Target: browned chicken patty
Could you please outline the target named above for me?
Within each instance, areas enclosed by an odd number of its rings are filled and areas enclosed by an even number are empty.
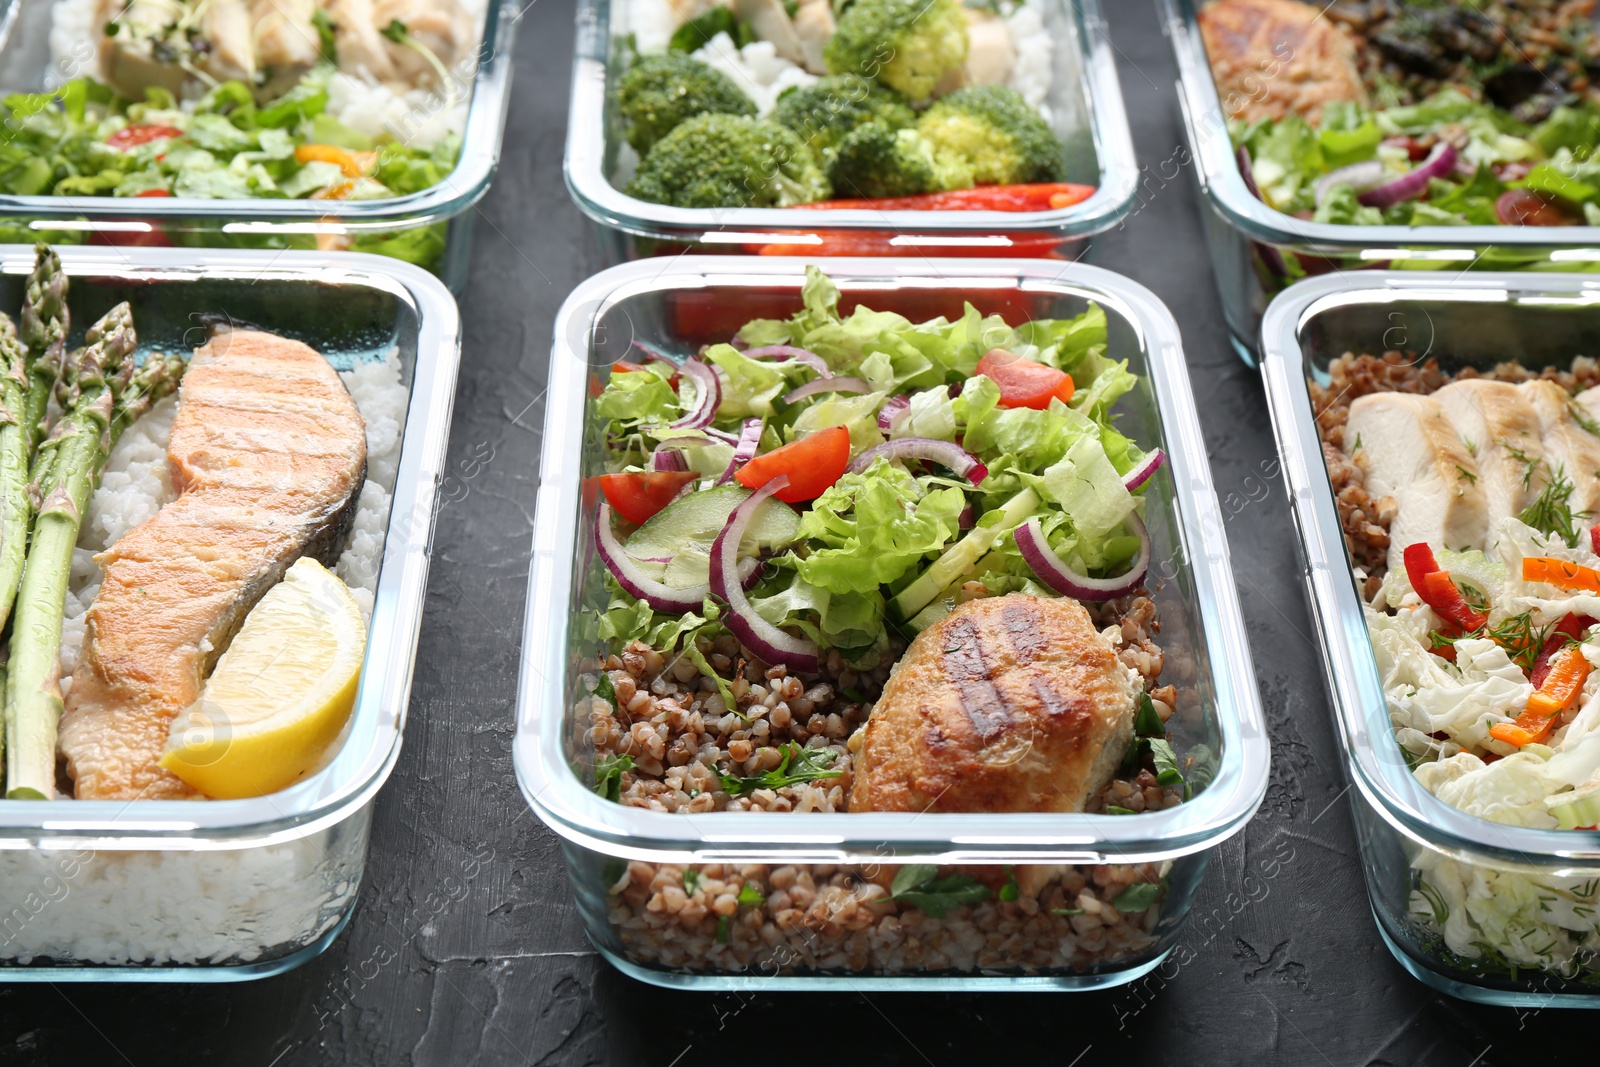
[[[1214,0],[1198,12],[1199,25],[1223,107],[1229,117],[1249,121],[1295,114],[1316,122],[1324,104],[1333,101],[1367,102],[1366,92],[1360,76],[1355,45],[1344,29],[1326,16],[1320,6],[1291,0]]]
[[[1111,778],[1131,742],[1138,691],[1128,671],[1077,601],[1014,594],[968,601],[918,635],[894,670],[869,718],[856,762],[849,810],[977,812],[1077,811]]]

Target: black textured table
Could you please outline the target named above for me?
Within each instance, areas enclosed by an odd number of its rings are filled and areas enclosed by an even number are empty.
[[[569,201],[560,175],[572,41],[570,0],[537,0],[519,30],[517,73],[499,179],[481,207],[470,283],[462,302],[466,343],[449,456],[454,474],[439,518],[404,754],[378,801],[366,881],[350,928],[322,957],[287,975],[239,986],[0,986],[0,1064],[140,1065],[463,1064],[640,1065],[872,1063],[970,1067],[974,1064],[1384,1064],[1462,1067],[1548,1062],[1561,1044],[1593,1049],[1586,1014],[1479,1008],[1438,995],[1406,976],[1381,944],[1367,904],[1316,652],[1296,570],[1290,525],[1260,384],[1229,347],[1213,288],[1174,100],[1172,59],[1149,0],[1105,0],[1143,173],[1140,204],[1124,228],[1101,239],[1094,259],[1151,287],[1173,309],[1183,333],[1272,734],[1273,772],[1266,802],[1250,826],[1216,853],[1174,957],[1136,986],[1084,995],[694,994],[662,991],[624,978],[599,961],[581,933],[553,836],[531,815],[514,782],[510,756],[515,678],[543,411],[541,393],[553,315],[572,285],[599,267],[585,222]]]

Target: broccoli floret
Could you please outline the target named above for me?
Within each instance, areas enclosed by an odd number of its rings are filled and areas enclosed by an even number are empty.
[[[932,144],[914,128],[893,130],[880,123],[868,123],[851,132],[839,146],[827,172],[838,196],[876,198],[905,196],[973,186],[972,170],[962,161],[936,156]]]
[[[1062,148],[1048,124],[1015,90],[995,84],[958,90],[940,99],[920,118],[917,129],[931,141],[938,156],[966,159],[978,184],[1003,184],[1065,180],[1065,169]]]
[[[855,73],[893,88],[913,101],[925,100],[945,74],[963,65],[968,55],[967,23],[958,0],[855,0],[839,18],[836,31],[824,47],[824,59],[830,74]]]
[[[686,55],[666,54],[641,57],[619,80],[617,91],[618,108],[626,125],[625,138],[642,154],[686,119],[705,112],[752,116],[756,114],[756,106],[726,74]]]
[[[830,192],[826,179],[808,149],[793,132],[772,122],[741,115],[705,114],[686,120],[652,147],[625,191],[638,199],[690,208],[789,206],[824,199]]]
[[[866,123],[873,123],[895,130],[913,126],[916,115],[899,95],[857,74],[830,75],[809,86],[791,89],[780,96],[771,114],[772,119],[798,134],[826,169],[840,143],[851,133]]]
[[[699,50],[719,33],[726,33],[737,47],[742,48],[756,39],[748,24],[739,20],[728,7],[718,5],[678,27],[669,41],[668,50],[675,53],[691,53]]]

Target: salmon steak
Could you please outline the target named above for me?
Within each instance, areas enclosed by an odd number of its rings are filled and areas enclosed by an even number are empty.
[[[320,353],[301,343],[258,330],[221,329],[195,353],[183,380],[167,453],[177,497],[98,556],[105,581],[88,613],[84,653],[65,699],[59,745],[79,799],[169,799],[198,797],[198,792],[157,764],[168,743],[171,720],[196,700],[204,680],[253,606],[300,556],[310,556],[331,567],[339,555],[366,477],[365,423],[337,373]]]

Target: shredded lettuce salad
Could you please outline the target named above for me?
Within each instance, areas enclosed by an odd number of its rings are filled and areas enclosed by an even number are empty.
[[[713,427],[736,433],[746,418],[762,418],[761,453],[833,426],[848,428],[852,458],[893,436],[958,441],[987,466],[988,476],[976,487],[938,464],[876,459],[861,473],[848,473],[799,509],[795,537],[767,560],[765,574],[749,593],[755,612],[774,625],[793,628],[860,669],[877,665],[888,651],[891,627],[907,635],[949,612],[965,582],[981,581],[991,593],[1025,591],[1047,596],[1008,533],[1036,516],[1056,553],[1079,572],[1098,577],[1126,572],[1140,545],[1124,524],[1142,505],[1121,479],[1145,454],[1115,426],[1112,409],[1138,382],[1125,363],[1107,356],[1107,315],[1095,304],[1072,319],[1034,321],[1016,327],[967,305],[960,319],[919,322],[863,306],[841,315],[838,288],[813,266],[803,290],[803,306],[792,318],[751,320],[731,343],[709,346],[700,357],[715,368],[723,391]],[[688,386],[673,387],[671,364],[651,361],[633,370],[614,370],[593,408],[603,422],[607,472],[641,471],[660,443],[694,434],[666,427],[687,410]],[[606,573],[607,599],[592,612],[593,635],[616,649],[637,638],[662,651],[677,645],[713,679],[693,640],[722,633],[717,603],[707,596],[702,612],[667,616],[629,595]],[[998,347],[1070,374],[1076,387],[1069,404],[1053,398],[1046,409],[1001,406],[996,381],[974,372],[982,356]],[[835,373],[865,380],[867,393],[822,392],[785,405],[782,396],[818,375],[804,362],[753,360],[742,347],[794,345],[820,355]],[[703,479],[691,491],[709,489],[731,461],[733,446],[713,441],[683,446],[686,464]],[[904,396],[910,404],[888,435],[879,429],[879,413],[889,399]],[[692,569],[709,545],[681,546],[671,566]]]
[[[1495,225],[1501,223],[1495,201],[1509,189],[1523,189],[1556,198],[1572,207],[1576,221],[1600,222],[1600,160],[1593,151],[1600,138],[1600,115],[1588,107],[1559,107],[1539,125],[1530,127],[1497,108],[1449,87],[1415,104],[1374,110],[1348,101],[1328,103],[1315,126],[1298,116],[1233,124],[1233,142],[1250,150],[1253,175],[1265,201],[1275,209],[1323,223],[1374,225]],[[1451,178],[1432,178],[1426,195],[1381,209],[1360,204],[1353,186],[1337,183],[1318,204],[1315,189],[1320,178],[1346,165],[1377,160],[1396,178],[1416,167],[1404,138],[1445,138],[1458,147],[1463,164]]]
[[[1534,690],[1529,678],[1534,657],[1567,614],[1600,620],[1600,596],[1521,579],[1523,558],[1553,558],[1600,570],[1600,561],[1586,535],[1571,546],[1564,538],[1507,517],[1494,532],[1492,552],[1435,550],[1439,562],[1470,601],[1487,609],[1489,621],[1480,633],[1453,639],[1454,663],[1438,655],[1447,625],[1414,591],[1404,568],[1391,569],[1366,610],[1372,645],[1396,737],[1418,781],[1442,800],[1466,813],[1511,826],[1550,829],[1591,826],[1600,821],[1600,671],[1591,671],[1570,709],[1543,743],[1519,747],[1490,736],[1491,726],[1517,721]],[[1448,949],[1464,959],[1506,967],[1539,967],[1571,974],[1585,955],[1600,951],[1600,879],[1540,877],[1456,861],[1422,848],[1413,858],[1416,879],[1409,903],[1414,916],[1440,933]],[[1589,665],[1600,668],[1600,626],[1584,626],[1575,642]]]
[[[351,200],[386,198],[423,191],[444,179],[455,164],[460,139],[451,136],[427,151],[365,136],[327,114],[329,68],[317,68],[276,101],[258,105],[244,82],[223,82],[197,100],[180,103],[164,89],[151,87],[144,101],[128,101],[94,79],[79,77],[48,93],[8,95],[2,102],[7,137],[0,144],[0,192],[16,195]],[[350,247],[433,267],[443,252],[443,224],[434,223],[392,233],[354,236]],[[165,236],[172,242],[213,244],[225,235],[188,233],[175,228]],[[33,242],[38,233],[10,226],[3,239]],[[285,238],[246,238],[252,244],[284,243]],[[315,248],[314,236],[302,243]]]

